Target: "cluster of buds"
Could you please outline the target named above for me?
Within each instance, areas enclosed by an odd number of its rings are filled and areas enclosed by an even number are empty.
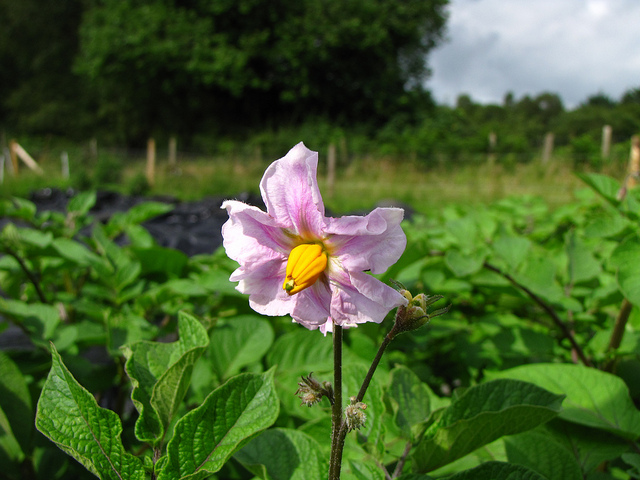
[[[444,314],[448,312],[451,306],[449,305],[429,313],[427,308],[444,297],[441,295],[434,295],[430,296],[423,293],[418,294],[414,296],[400,284],[396,282],[399,291],[408,301],[408,305],[398,307],[396,314],[394,329],[394,335],[399,333],[411,331],[417,329],[426,324],[433,318]]]
[[[360,429],[365,423],[366,419],[366,415],[363,411],[367,409],[367,405],[361,402],[357,402],[355,397],[351,397],[351,403],[345,408],[344,412],[345,416],[345,420],[348,431],[351,431],[355,429]]]
[[[326,381],[321,384],[319,381],[312,377],[312,372],[307,377],[303,376],[301,377],[302,381],[298,383],[298,389],[295,393],[302,401],[301,405],[307,405],[309,408],[319,402],[325,395],[333,406],[334,395],[331,383]]]

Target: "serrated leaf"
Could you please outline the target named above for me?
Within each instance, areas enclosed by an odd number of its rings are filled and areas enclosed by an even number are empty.
[[[168,426],[186,393],[191,377],[193,366],[208,346],[209,339],[206,330],[196,318],[184,312],[180,312],[178,320],[179,340],[171,344],[145,341],[141,341],[123,349],[126,358],[125,369],[133,384],[132,399],[140,415],[136,423],[135,432],[138,439],[155,445],[161,442]]]
[[[274,428],[265,431],[253,439],[234,455],[236,459],[255,475],[264,480],[321,480],[326,478],[329,466],[328,459],[322,456],[320,447],[316,441],[304,433],[296,430],[280,428]]]
[[[568,364],[533,364],[493,373],[492,377],[517,379],[533,383],[552,392],[567,395],[559,418],[586,426],[603,429],[623,438],[634,440],[640,435],[640,413],[633,404],[626,385],[623,380],[614,375],[584,366]]]
[[[622,242],[614,251],[611,258],[611,263],[617,270],[617,278],[620,289],[627,299],[636,306],[640,307],[640,240],[636,237],[631,237]]]
[[[5,413],[9,422],[11,429],[23,452],[29,453],[31,449],[31,441],[33,433],[33,425],[34,413],[32,409],[31,397],[24,377],[17,366],[6,353],[0,351],[0,407]]]
[[[36,417],[36,427],[60,448],[80,462],[91,472],[100,478],[119,480],[126,479],[139,480],[147,478],[141,461],[133,455],[126,453],[120,439],[122,428],[120,420],[114,412],[98,406],[94,397],[75,380],[64,364],[54,346],[52,344],[52,366],[38,402]]]
[[[541,475],[523,466],[500,462],[488,462],[475,468],[447,477],[443,480],[548,480]]]
[[[559,413],[563,397],[552,393],[530,383],[500,380],[490,382],[472,387],[453,400],[450,406],[434,413],[433,420],[413,453],[414,468],[419,472],[428,472],[447,464],[500,437],[522,432],[533,428],[548,421]]]
[[[167,447],[167,458],[157,480],[188,480],[203,479],[220,470],[227,460],[255,434],[273,424],[279,414],[279,402],[274,390],[273,369],[260,375],[246,373],[234,377],[211,393],[201,406],[188,413],[176,423],[173,436]]]
[[[395,403],[395,421],[407,439],[414,439],[413,427],[427,420],[431,412],[430,403],[430,398],[433,394],[430,388],[419,379],[416,374],[406,367],[402,366],[394,369],[391,373],[392,375],[391,384],[388,390],[388,394]]]
[[[209,348],[209,356],[213,367],[220,378],[224,380],[238,373],[241,368],[259,360],[270,348],[274,338],[273,329],[268,321],[256,315],[242,315],[218,322],[212,334],[212,341]]]
[[[548,480],[583,480],[584,478],[581,468],[574,455],[561,444],[543,431],[536,430],[508,437],[504,439],[507,456],[509,462],[525,466],[541,474]]]

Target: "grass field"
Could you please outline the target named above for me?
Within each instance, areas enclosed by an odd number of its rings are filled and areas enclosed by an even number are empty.
[[[527,195],[540,196],[552,207],[571,202],[576,189],[582,187],[582,183],[574,173],[571,162],[556,159],[546,164],[536,161],[506,165],[481,162],[474,164],[444,165],[428,168],[423,164],[409,160],[400,161],[387,158],[354,158],[346,165],[338,165],[333,186],[328,185],[325,159],[321,157],[319,167],[319,183],[326,205],[331,212],[342,213],[369,209],[380,202],[387,204],[406,204],[423,213],[446,204],[490,203],[505,197]],[[271,160],[252,158],[201,158],[181,159],[175,168],[170,168],[165,159],[158,158],[154,187],[148,188],[145,179],[145,163],[144,158],[110,154],[105,158],[79,165],[71,164],[71,179],[63,179],[56,161],[41,162],[46,174],[41,177],[23,167],[18,178],[5,172],[1,195],[27,196],[31,190],[48,187],[68,188],[111,188],[127,193],[144,193],[148,195],[170,195],[186,200],[193,200],[208,196],[232,197],[242,192],[258,193],[259,180]],[[624,176],[625,166],[621,164],[603,166],[601,171],[620,179]]]

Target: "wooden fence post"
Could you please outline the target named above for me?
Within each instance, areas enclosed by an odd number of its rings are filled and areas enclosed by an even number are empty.
[[[14,140],[11,140],[9,144],[9,148],[11,163],[14,177],[15,176],[17,176],[19,172],[19,166],[17,157],[14,146],[18,143]]]
[[[177,163],[177,140],[175,136],[171,136],[169,140],[168,151],[168,158],[169,166],[171,167],[175,167]]]
[[[147,154],[146,173],[146,177],[149,185],[152,187],[155,185],[155,170],[156,154],[156,150],[155,139],[149,137],[147,145]]]
[[[327,188],[329,197],[333,196],[335,180],[336,158],[336,149],[335,144],[331,143],[328,149],[328,156],[327,179]]]
[[[5,159],[5,158],[4,154],[0,155],[0,184],[1,186],[4,182]]]
[[[553,152],[554,144],[554,132],[547,132],[545,136],[544,141],[542,160],[543,163],[547,163],[551,158]]]
[[[609,125],[604,125],[602,131],[602,136],[601,155],[604,160],[608,159],[610,155],[611,147],[612,131],[612,127]]]
[[[62,176],[64,179],[68,179],[70,175],[69,166],[69,157],[67,152],[63,151],[61,154],[61,170]]]
[[[12,162],[14,166],[15,172],[18,172],[18,164],[17,159],[18,157],[32,170],[41,175],[44,173],[42,169],[32,157],[28,153],[28,152],[14,140],[12,140],[10,145],[10,149],[12,158]]]

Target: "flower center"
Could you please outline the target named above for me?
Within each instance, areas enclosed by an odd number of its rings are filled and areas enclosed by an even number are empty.
[[[323,251],[323,247],[318,244],[301,244],[294,248],[290,254],[287,263],[285,280],[283,284],[283,288],[289,295],[293,295],[309,287],[314,284],[326,269],[328,262],[327,254]]]

